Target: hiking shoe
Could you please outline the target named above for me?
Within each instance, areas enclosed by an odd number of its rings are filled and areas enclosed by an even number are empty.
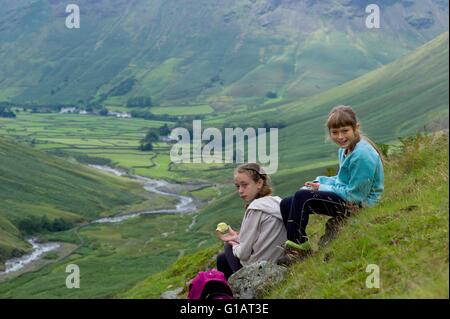
[[[288,266],[292,264],[303,260],[308,257],[312,255],[312,250],[310,245],[308,241],[301,244],[299,244],[289,240],[287,240],[284,245],[284,256],[279,259],[278,262],[279,265]]]
[[[287,240],[285,243],[285,247],[300,251],[310,251],[311,249],[311,245],[310,247],[309,241],[305,241],[305,242],[300,244],[290,240]]]
[[[342,227],[344,220],[342,217],[334,217],[329,219],[326,223],[325,228],[325,233],[319,240],[318,245],[320,249],[322,249],[326,246],[333,240],[337,237],[337,235]]]

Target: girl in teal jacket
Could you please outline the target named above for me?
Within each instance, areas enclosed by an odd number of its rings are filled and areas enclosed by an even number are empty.
[[[311,213],[328,215],[336,220],[348,216],[350,207],[372,206],[379,202],[384,186],[384,178],[382,156],[373,143],[366,137],[362,136],[359,123],[353,110],[347,106],[337,106],[331,110],[327,122],[327,126],[330,139],[340,146],[338,153],[339,161],[339,173],[334,177],[319,176],[313,181],[307,182],[294,196],[283,199],[280,205],[282,217],[287,231],[287,247],[295,248],[309,252],[308,238],[305,230]]]

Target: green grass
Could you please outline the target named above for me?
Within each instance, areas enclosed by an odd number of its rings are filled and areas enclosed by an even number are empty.
[[[211,201],[215,199],[219,196],[221,195],[221,190],[216,187],[208,187],[197,190],[190,192],[191,195],[202,200],[207,201]]]
[[[208,105],[196,105],[192,106],[174,106],[156,107],[152,107],[151,109],[151,113],[158,115],[164,114],[171,115],[196,115],[209,114],[213,112],[214,110]]]
[[[361,210],[358,214],[350,218],[336,239],[326,248],[303,262],[295,264],[289,268],[288,277],[280,284],[270,289],[265,298],[434,298],[449,298],[448,227],[448,135],[436,135],[428,137],[423,136],[406,142],[401,153],[391,156],[385,167],[385,191],[381,204],[373,208]],[[117,297],[134,298],[158,298],[162,292],[179,287],[185,288],[182,297],[187,294],[185,283],[194,277],[198,271],[215,267],[213,258],[220,248],[216,241],[214,245],[190,255],[183,256],[169,268],[153,275]],[[202,215],[208,215],[206,219],[210,221],[209,211],[214,211],[224,219],[224,212],[220,211],[225,202],[230,202],[224,210],[243,210],[228,197],[204,209],[199,216],[198,223],[204,231],[212,233],[212,224],[201,220]],[[313,248],[318,249],[316,244],[323,231],[326,216],[312,215],[308,228]],[[367,288],[365,284],[368,274],[365,267],[370,264],[377,264],[380,268],[381,289]],[[231,219],[229,212],[226,216]],[[242,214],[235,219],[242,218]]]
[[[17,251],[29,250],[29,245],[23,243],[22,235],[17,228],[20,221],[30,216],[40,217],[46,215],[50,219],[61,218],[76,223],[89,220],[99,216],[110,215],[135,208],[151,200],[165,201],[163,197],[152,195],[143,190],[140,183],[112,176],[87,167],[50,156],[42,152],[19,144],[3,136],[0,140],[0,157],[2,165],[0,167],[0,200],[2,204],[0,210],[0,231],[2,235],[0,242],[0,261],[2,262],[11,257]]]
[[[132,219],[119,224],[99,224],[83,227],[79,232],[83,244],[74,253],[64,260],[49,265],[35,272],[24,274],[0,285],[0,298],[102,298],[113,297],[116,293],[127,290],[151,274],[165,269],[183,254],[192,252],[203,239],[195,234],[186,232],[186,229],[193,219],[189,215],[153,216],[149,215],[143,217]],[[64,268],[69,264],[77,264],[80,268],[80,289],[67,289],[65,285],[65,279],[67,275]],[[64,240],[79,243],[79,239],[74,230],[66,232],[45,236],[45,239],[59,241]]]
[[[289,277],[278,287],[268,294],[269,298],[449,298],[448,257],[448,136],[422,138],[409,143],[404,154],[397,158],[393,158],[386,168],[386,191],[381,205],[375,208],[363,210],[360,214],[350,219],[336,241],[325,250],[312,258],[291,268]],[[365,280],[368,275],[365,271],[368,264],[377,264],[380,268],[380,289],[370,289],[365,287]]]
[[[154,96],[154,93],[163,91],[165,88],[167,86],[177,79],[177,66],[184,60],[179,58],[169,58],[161,63],[160,65],[155,68],[151,70],[145,69],[140,70],[138,74],[139,81],[139,85],[135,88],[133,93],[138,96],[143,95]],[[161,96],[156,95],[157,99]]]
[[[189,255],[181,257],[166,270],[161,272],[156,273],[138,284],[131,289],[117,295],[116,298],[135,299],[159,299],[161,293],[167,290],[173,290],[179,287],[183,288],[183,293],[185,297],[187,294],[187,287],[186,283],[190,280],[194,278],[199,271],[206,270],[214,266],[215,260],[211,257],[221,251],[221,245],[216,245],[211,247]]]

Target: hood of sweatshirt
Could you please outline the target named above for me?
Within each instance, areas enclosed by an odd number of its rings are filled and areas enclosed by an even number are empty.
[[[282,199],[280,197],[276,196],[266,196],[254,200],[252,201],[247,209],[248,210],[252,209],[253,210],[260,210],[264,212],[265,213],[270,214],[279,219],[282,220],[282,218],[280,210],[280,203]]]

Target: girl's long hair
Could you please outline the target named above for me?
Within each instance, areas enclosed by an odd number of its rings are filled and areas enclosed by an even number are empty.
[[[350,106],[338,105],[333,108],[329,113],[326,125],[327,125],[328,131],[345,126],[352,126],[354,130],[358,137],[357,142],[362,139],[366,140],[378,153],[383,164],[384,162],[384,157],[379,149],[376,145],[371,139],[366,136],[362,134],[362,132],[356,130],[357,123],[359,123],[357,119],[356,114]],[[351,149],[352,151],[355,145],[351,145]]]

